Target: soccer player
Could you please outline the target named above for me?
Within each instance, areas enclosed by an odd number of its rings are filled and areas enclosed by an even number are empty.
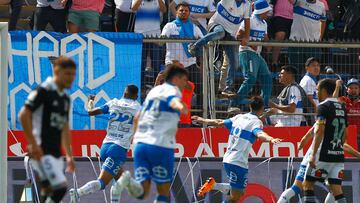
[[[290,202],[291,198],[298,195],[302,190],[303,189],[302,184],[304,180],[305,173],[306,167],[308,164],[309,157],[311,154],[312,149],[311,151],[312,145],[308,150],[303,159],[300,165],[299,170],[297,174],[294,182],[292,186],[284,191],[279,198],[277,202],[278,203],[285,203]],[[315,128],[317,128],[317,124],[315,123],[313,127],[309,129],[309,130],[303,138],[302,138],[298,147],[298,150],[301,150],[310,139],[314,136]],[[360,152],[356,151],[352,146],[346,143],[344,145],[344,151],[345,151],[356,157],[360,158]],[[325,203],[331,203],[335,201],[333,195],[329,192],[325,200]]]
[[[215,126],[222,127],[224,126],[230,130],[230,134],[228,142],[227,151],[223,158],[223,162],[230,184],[226,183],[216,183],[214,179],[210,177],[198,191],[198,196],[202,196],[211,190],[219,190],[227,195],[230,190],[230,194],[226,198],[225,203],[234,203],[238,201],[244,193],[247,184],[248,164],[248,158],[252,145],[255,141],[258,138],[264,141],[274,144],[281,142],[281,139],[271,137],[263,131],[263,126],[262,122],[258,117],[264,113],[264,102],[261,97],[255,96],[250,101],[250,112],[246,114],[240,114],[226,120],[216,119],[206,119],[196,116],[192,117],[195,122]]]
[[[19,114],[19,119],[24,130],[25,137],[28,143],[27,148],[31,159],[30,163],[34,169],[40,180],[41,190],[41,202],[50,203],[57,203],[61,201],[67,190],[67,183],[66,178],[63,172],[64,164],[61,154],[61,144],[64,148],[66,154],[67,172],[74,172],[75,166],[70,145],[71,139],[69,128],[68,119],[70,108],[70,99],[64,90],[70,88],[75,78],[76,72],[76,65],[74,61],[67,57],[62,56],[54,60],[53,65],[53,70],[54,76],[48,78],[34,90],[30,93],[26,101]]]
[[[336,203],[347,203],[343,193],[341,185],[344,172],[344,151],[343,146],[347,138],[347,125],[348,127],[346,111],[344,104],[339,103],[337,99],[332,97],[336,85],[335,80],[329,79],[324,79],[318,82],[317,89],[320,103],[318,107],[317,116],[317,123],[318,127],[316,129],[311,153],[309,158],[309,162],[307,166],[305,180],[303,184],[304,190],[304,199],[305,203],[315,203],[316,201],[314,190],[314,185],[316,181],[323,181],[326,179],[329,184],[330,191],[334,195]]]
[[[154,202],[157,203],[166,203],[170,202],[170,185],[173,177],[174,161],[174,147],[176,143],[175,137],[179,120],[179,114],[187,114],[188,110],[186,106],[181,100],[181,92],[187,84],[188,78],[188,74],[187,70],[176,65],[169,65],[165,71],[165,83],[155,87],[149,92],[142,107],[142,110],[135,120],[136,131],[134,137],[135,148],[134,149],[134,167],[136,180],[132,179],[129,172],[126,170],[118,181],[119,185],[125,185],[130,195],[138,199],[144,199],[148,196],[152,179],[157,185],[157,190],[158,194]]]
[[[76,203],[80,197],[105,189],[106,185],[113,179],[118,180],[122,172],[121,168],[126,160],[127,152],[130,147],[131,141],[133,134],[133,124],[135,115],[140,109],[140,104],[136,101],[138,97],[138,87],[134,85],[128,85],[124,91],[123,98],[119,99],[112,99],[101,107],[93,108],[94,96],[89,96],[88,107],[88,112],[89,116],[93,116],[103,114],[107,114],[109,118],[107,129],[107,134],[103,142],[100,153],[100,159],[104,161],[101,172],[97,180],[93,180],[87,183],[78,189],[71,189],[70,194],[71,202]],[[111,202],[116,203],[120,201],[120,194],[115,185],[111,186]]]

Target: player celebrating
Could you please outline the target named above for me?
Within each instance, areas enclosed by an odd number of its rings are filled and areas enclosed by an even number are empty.
[[[130,195],[138,199],[144,199],[148,196],[152,179],[157,185],[157,190],[158,194],[154,202],[157,203],[168,203],[170,200],[169,195],[171,182],[173,177],[174,159],[174,146],[176,142],[175,137],[180,114],[187,114],[188,110],[185,104],[181,100],[181,92],[187,84],[188,78],[188,74],[187,70],[175,65],[169,65],[165,71],[165,83],[155,87],[149,92],[145,100],[142,110],[136,120],[138,124],[134,138],[135,147],[134,152],[134,164],[136,181],[132,179],[129,172],[125,171],[122,176],[118,181],[118,186],[122,186],[126,185]]]
[[[230,134],[228,142],[227,151],[223,158],[224,167],[230,182],[230,184],[224,183],[216,183],[212,177],[208,179],[198,192],[198,196],[202,196],[211,190],[219,190],[226,194],[230,191],[230,195],[226,197],[225,203],[234,203],[238,201],[244,193],[247,184],[248,162],[248,158],[252,145],[255,141],[258,138],[264,141],[273,143],[274,144],[281,142],[281,139],[271,137],[263,131],[263,125],[259,117],[264,111],[264,102],[261,97],[255,96],[250,101],[250,112],[246,114],[240,114],[227,120],[213,119],[206,119],[196,116],[192,117],[195,122],[215,126],[222,127],[224,126],[230,130]]]
[[[337,99],[332,97],[336,85],[334,80],[328,79],[324,79],[318,82],[317,88],[319,99],[321,102],[318,107],[317,118],[317,123],[318,127],[315,132],[311,154],[309,158],[309,163],[306,169],[306,176],[303,185],[305,191],[304,194],[304,199],[305,203],[315,203],[316,199],[314,193],[314,185],[316,181],[323,181],[327,179],[331,192],[334,196],[337,203],[346,203],[346,200],[343,194],[341,184],[344,173],[343,174],[344,166],[344,151],[343,146],[347,136],[347,118],[345,106],[343,104],[339,103]],[[319,155],[317,155],[319,147],[320,149]]]
[[[140,109],[140,104],[136,101],[138,97],[138,88],[134,85],[128,85],[124,92],[123,98],[119,99],[113,99],[101,107],[93,108],[94,96],[89,96],[88,107],[88,112],[89,116],[93,116],[103,114],[109,114],[109,120],[107,128],[107,134],[103,142],[100,153],[100,158],[104,163],[98,179],[90,181],[78,189],[77,190],[71,189],[70,194],[71,202],[76,203],[80,197],[105,189],[105,186],[113,179],[118,179],[122,173],[121,168],[125,161],[127,156],[127,152],[130,147],[131,141],[133,134],[133,121],[136,114]],[[111,186],[111,202],[116,203],[120,201],[120,193],[114,188],[118,188],[115,186]]]
[[[66,153],[67,171],[73,172],[75,167],[70,146],[71,140],[68,121],[68,117],[70,108],[70,97],[65,93],[64,89],[70,88],[75,78],[76,70],[76,64],[69,58],[62,56],[53,61],[54,76],[48,78],[34,90],[30,93],[24,105],[19,114],[19,119],[24,130],[25,137],[28,143],[27,148],[31,159],[30,163],[36,172],[40,180],[41,190],[41,202],[50,203],[57,203],[61,201],[67,190],[67,183],[66,178],[63,172],[64,167],[64,163],[61,157],[61,144],[64,148]]]

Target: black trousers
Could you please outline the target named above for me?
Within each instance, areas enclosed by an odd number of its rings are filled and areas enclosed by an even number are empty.
[[[23,3],[24,5],[24,0],[11,0],[10,5],[10,12],[9,27],[9,31],[14,30],[16,30],[17,21],[18,21],[22,8]]]
[[[55,32],[57,32],[66,33],[67,31],[66,25],[67,19],[67,10],[65,9],[53,9],[53,8],[49,6],[47,7],[38,7],[36,8],[34,24],[34,30],[41,31],[45,30],[47,25],[50,24],[53,28]]]
[[[119,32],[134,32],[135,20],[135,13],[130,13],[124,12],[118,9],[116,9],[115,12],[115,17],[116,31]]]

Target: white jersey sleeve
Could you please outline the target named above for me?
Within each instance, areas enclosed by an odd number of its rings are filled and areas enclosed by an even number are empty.
[[[316,89],[316,84],[310,77],[306,76],[304,76],[301,81],[300,84],[300,85],[305,91],[307,95],[310,95],[313,96],[315,91],[315,94],[317,90]]]
[[[291,86],[293,87],[290,87],[288,99],[288,104],[289,104],[293,103],[297,105],[298,108],[302,102],[301,94],[299,89],[295,86]],[[301,107],[302,109],[302,104]]]

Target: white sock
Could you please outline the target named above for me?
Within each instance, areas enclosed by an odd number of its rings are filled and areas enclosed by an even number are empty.
[[[100,191],[101,189],[101,184],[99,180],[94,180],[92,181],[91,181],[87,183],[78,189],[77,192],[80,198],[81,197],[85,195],[91,194],[97,191]]]
[[[296,195],[295,191],[291,188],[289,188],[283,192],[279,198],[277,202],[278,203],[288,203],[292,197],[294,197]]]
[[[227,193],[229,192],[231,188],[229,183],[216,183],[213,188],[212,190],[216,190],[220,191],[225,194],[229,194]]]
[[[122,189],[121,189],[119,184],[116,181],[111,187],[110,193],[110,197],[111,203],[119,203],[121,198]]]
[[[331,192],[329,192],[326,197],[325,202],[326,203],[335,203],[335,199]]]
[[[144,190],[142,184],[136,181],[136,180],[132,178],[131,177],[130,182],[127,188],[128,189],[128,193],[133,197],[137,198],[141,197],[144,193]]]

